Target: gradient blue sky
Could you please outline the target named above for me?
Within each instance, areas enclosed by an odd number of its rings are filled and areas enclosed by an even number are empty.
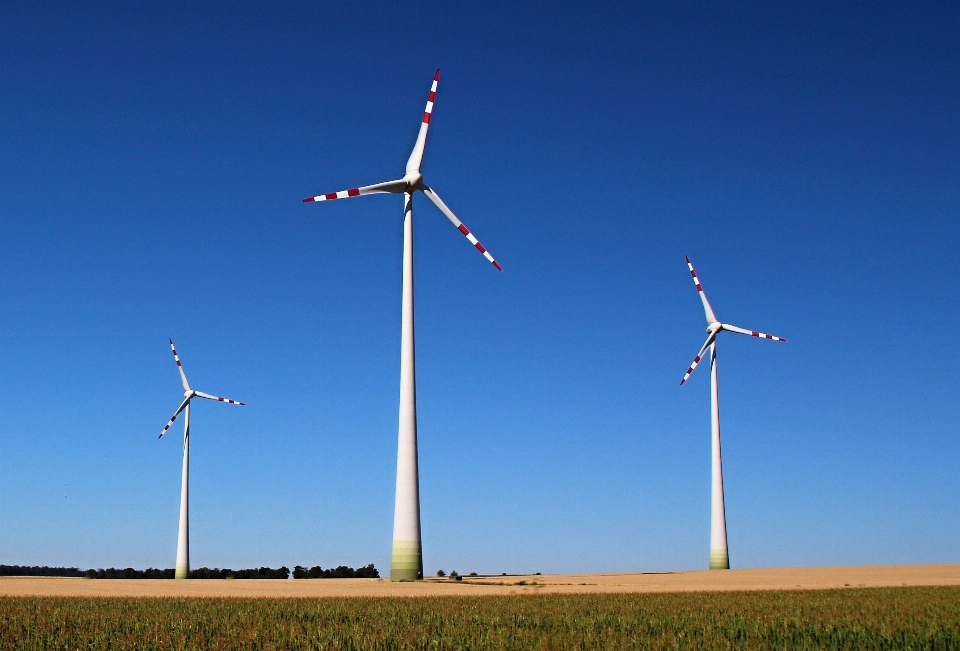
[[[705,337],[702,309],[683,259],[690,254],[720,320],[786,337],[787,345],[726,335],[719,350],[728,529],[732,566],[957,562],[960,537],[960,356],[956,343],[960,265],[960,4],[937,4],[538,4],[172,3],[9,3],[0,4],[0,274],[0,563],[173,567],[180,483],[180,435],[155,438],[182,396],[166,338],[173,337],[194,387],[247,402],[242,408],[203,402],[193,411],[191,560],[194,566],[389,564],[397,432],[402,198],[385,195],[307,206],[301,197],[395,178],[403,172],[435,68],[443,70],[423,170],[427,180],[504,265],[497,273],[423,196],[415,199],[419,427],[425,571],[530,572],[661,570],[707,567],[709,529],[709,378],[701,368],[682,389],[678,382]]]

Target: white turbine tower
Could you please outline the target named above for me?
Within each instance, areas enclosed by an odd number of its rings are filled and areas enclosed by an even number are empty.
[[[402,290],[401,357],[398,450],[394,527],[390,580],[401,581],[423,579],[419,494],[416,409],[413,269],[413,230],[412,201],[414,191],[420,190],[499,271],[503,270],[492,256],[431,188],[424,184],[420,170],[439,78],[439,69],[434,78],[416,142],[407,162],[405,175],[401,179],[303,199],[304,202],[326,201],[377,193],[404,194],[404,224]]]
[[[710,569],[729,569],[729,560],[726,531],[721,455],[717,362],[716,355],[716,337],[721,330],[777,341],[786,341],[786,339],[721,323],[717,320],[694,270],[693,266],[688,256],[686,261],[704,307],[707,324],[708,338],[681,381],[681,386],[685,383],[699,363],[708,347],[710,351],[711,379],[712,469]]]
[[[238,405],[244,405],[244,403],[208,394],[191,389],[174,345],[171,338],[170,344],[181,378],[184,394],[184,400],[163,429],[158,438],[162,438],[181,412],[185,412],[180,512],[179,523],[177,557],[175,572],[175,579],[184,579],[188,578],[190,568],[189,561],[189,504],[188,496],[189,474],[190,401],[197,397]]]

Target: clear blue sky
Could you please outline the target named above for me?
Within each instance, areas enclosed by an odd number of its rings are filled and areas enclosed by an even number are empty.
[[[960,356],[956,343],[960,265],[960,4],[646,5],[281,4],[103,3],[0,5],[0,328],[0,563],[100,566],[174,566],[180,477],[180,434],[155,438],[182,397],[166,338],[173,337],[194,387],[247,402],[240,408],[204,402],[193,411],[191,561],[194,566],[390,564],[397,431],[402,198],[386,195],[307,205],[302,197],[399,177],[413,143],[433,72],[443,70],[424,165],[425,178],[504,265],[496,272],[424,197],[415,198],[419,433],[425,571],[516,572],[665,570],[707,567],[709,523],[709,374],[700,369],[682,389],[678,383],[705,336],[702,309],[683,259],[690,254],[720,320],[786,337],[787,345],[726,335],[719,350],[728,529],[732,566],[957,562],[960,539]]]

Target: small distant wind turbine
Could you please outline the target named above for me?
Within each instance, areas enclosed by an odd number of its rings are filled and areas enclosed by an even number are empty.
[[[198,397],[231,404],[242,405],[246,403],[211,395],[191,389],[174,345],[171,338],[170,344],[181,378],[184,391],[184,400],[163,429],[158,438],[162,438],[181,412],[185,412],[181,496],[177,554],[175,573],[175,579],[184,579],[188,578],[190,568],[189,561],[189,507],[188,503],[190,402],[193,398]]]
[[[710,569],[729,569],[729,560],[726,531],[721,455],[717,361],[716,356],[716,338],[719,332],[723,330],[755,337],[786,342],[786,339],[763,333],[721,323],[716,318],[688,256],[686,261],[704,307],[707,324],[708,338],[681,381],[681,386],[685,383],[699,363],[708,347],[710,347],[712,428],[712,469]]]
[[[414,317],[413,286],[413,243],[412,204],[414,191],[420,190],[498,270],[502,271],[501,266],[431,188],[425,185],[420,171],[439,78],[439,69],[434,78],[416,142],[407,162],[405,176],[397,180],[306,198],[303,202],[319,202],[378,193],[404,194],[404,223],[402,297],[401,366],[398,449],[394,530],[390,580],[415,580],[423,578],[419,493],[416,412]]]

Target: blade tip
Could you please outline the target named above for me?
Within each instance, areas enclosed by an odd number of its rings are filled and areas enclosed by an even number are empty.
[[[302,199],[302,202],[314,202],[315,200],[315,198],[311,197],[306,198]]]
[[[686,262],[689,264],[691,264],[691,262],[688,256],[685,256]]]
[[[496,262],[493,262],[493,264],[497,269],[498,271],[503,272],[501,265]]]
[[[438,81],[439,80],[440,70],[441,69],[437,69],[435,74],[434,81]]]

